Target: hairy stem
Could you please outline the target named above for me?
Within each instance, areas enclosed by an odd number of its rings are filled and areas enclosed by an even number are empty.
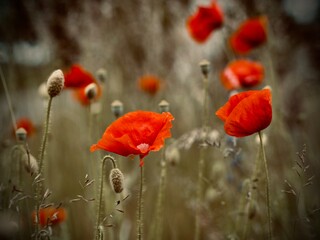
[[[143,190],[144,174],[144,170],[143,166],[140,166],[140,186],[139,190],[138,205],[138,211],[137,228],[137,239],[139,240],[143,239]]]
[[[101,173],[99,177],[100,177],[99,194],[99,200],[96,215],[97,218],[96,223],[96,230],[95,239],[98,240],[100,235],[102,235],[100,227],[101,222],[102,218],[101,207],[102,209],[103,188],[104,179],[103,177],[105,174],[105,164],[106,160],[110,160],[112,162],[113,166],[113,168],[116,168],[116,164],[114,159],[112,156],[108,155],[101,160],[102,164],[101,165]]]
[[[195,229],[195,233],[194,238],[195,240],[199,240],[200,238],[200,221],[201,209],[201,205],[203,201],[203,179],[205,164],[205,149],[206,141],[205,143],[207,133],[208,117],[208,78],[207,74],[203,74],[203,88],[204,92],[203,105],[202,128],[203,134],[202,145],[203,145],[200,149],[199,163],[198,168],[198,173],[197,194],[196,208]]]
[[[262,156],[264,164],[265,171],[266,177],[266,194],[267,208],[268,226],[268,238],[271,239],[272,239],[272,224],[270,206],[270,199],[269,186],[270,182],[269,178],[267,162],[266,158],[265,151],[263,143],[262,136],[261,132],[259,132],[260,146],[262,152]]]

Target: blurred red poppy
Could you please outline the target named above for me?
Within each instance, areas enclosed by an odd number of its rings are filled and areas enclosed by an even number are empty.
[[[249,52],[253,49],[260,46],[261,45],[266,41],[267,37],[266,24],[267,26],[267,17],[263,16],[260,16],[262,17],[250,19],[243,22],[235,33],[231,36],[230,40],[230,44],[232,48],[236,53],[241,54],[245,54]]]
[[[229,135],[237,137],[242,137],[247,136],[260,131],[268,127],[272,120],[272,116],[271,91],[268,89],[261,90],[256,90],[243,92],[235,95],[231,97],[227,103],[216,112],[216,114],[221,120],[225,122],[224,128],[226,133]]]
[[[243,59],[239,59],[231,62],[227,66],[222,72],[220,76],[221,81],[223,85],[226,89],[231,90],[237,89],[243,87],[253,87],[261,83],[263,79],[264,75],[264,69],[263,65],[258,62]]]
[[[143,158],[151,151],[157,151],[161,149],[164,144],[164,140],[171,136],[170,129],[172,125],[171,121],[175,119],[169,112],[159,113],[144,111],[136,111],[134,112],[130,112],[119,118],[106,129],[102,137],[97,144],[92,145],[90,149],[91,152],[100,149],[118,154],[123,156],[136,155],[140,155],[140,166],[142,167],[144,163]]]
[[[96,83],[96,81],[92,75],[88,72],[81,66],[77,64],[73,64],[70,69],[64,73],[65,79],[65,87],[68,88],[81,88],[85,87],[91,83]]]
[[[161,80],[155,76],[151,75],[144,75],[146,76],[142,76],[138,81],[139,88],[143,91],[151,95],[155,95],[158,91],[160,88],[161,84]]]
[[[197,11],[194,15],[190,16],[187,20],[187,28],[189,33],[194,40],[200,43],[202,43],[206,41],[212,32],[212,31],[221,27],[223,23],[223,14],[220,8],[216,2],[217,1],[211,1],[213,2],[209,6],[203,7],[205,6],[199,6]]]
[[[51,226],[56,225],[62,222],[66,219],[66,212],[64,208],[57,208],[59,209],[52,207],[48,207],[46,208],[41,208],[39,212],[39,222],[42,227],[49,225]],[[33,211],[32,216],[34,223],[36,222],[36,211]]]
[[[85,89],[89,84],[94,83],[97,85],[98,89],[97,93],[94,99],[95,100],[99,99],[101,97],[102,91],[101,87],[93,76],[92,74],[85,70],[82,66],[75,64],[71,66],[71,68],[64,74],[65,76],[65,87],[74,89],[73,96],[83,105],[87,105],[91,102],[87,97],[85,93]]]
[[[34,125],[30,119],[26,118],[21,118],[16,122],[17,128],[17,129],[22,128],[24,128],[26,130],[27,134],[29,137],[35,133],[36,129]],[[13,133],[15,134],[15,129]]]

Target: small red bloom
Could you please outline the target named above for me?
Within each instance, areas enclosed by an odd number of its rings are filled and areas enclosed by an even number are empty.
[[[123,156],[136,155],[140,155],[140,166],[143,166],[143,158],[151,151],[157,151],[161,149],[164,144],[165,139],[171,136],[170,129],[172,125],[171,121],[175,119],[169,112],[159,113],[144,111],[137,111],[133,112],[130,112],[119,118],[106,129],[102,137],[97,144],[92,145],[90,149],[91,152],[100,149],[118,154]]]
[[[212,1],[211,5],[206,7],[202,6],[198,6],[198,11],[193,15],[188,18],[187,23],[187,28],[189,33],[194,40],[200,43],[202,43],[206,41],[212,32],[212,31],[221,27],[223,23],[223,14],[220,8],[216,2],[217,1]]]
[[[17,122],[16,121],[17,129],[22,128],[24,128],[26,131],[28,135],[29,136],[33,135],[35,133],[36,129],[34,125],[30,119],[26,118],[20,118]],[[15,135],[15,130],[14,133]]]
[[[74,90],[73,95],[82,105],[86,105],[90,104],[90,100],[86,97],[85,93],[85,89],[89,84],[94,83],[97,85],[98,89],[97,94],[94,100],[96,100],[100,98],[102,93],[101,87],[96,80],[92,75],[92,74],[85,70],[79,65],[76,64],[71,66],[70,70],[64,74],[65,76],[65,87],[68,88],[73,88]]]
[[[224,128],[227,134],[233,136],[238,137],[242,137],[247,136],[260,131],[264,129],[270,125],[272,118],[271,93],[269,89],[264,89],[262,90],[247,91],[235,95],[231,97],[227,103],[216,112],[216,114],[221,120],[225,122]]]
[[[245,54],[249,52],[253,49],[260,46],[261,45],[266,41],[267,37],[266,24],[267,26],[267,19],[264,15],[262,17],[250,19],[243,22],[235,33],[231,36],[230,40],[230,44],[232,48],[236,53],[241,54]]]
[[[49,208],[44,208],[40,209],[39,214],[39,222],[42,227],[49,225],[51,226],[56,225],[62,222],[66,219],[66,212],[64,208],[60,208],[48,207]],[[36,211],[33,211],[32,216],[34,223],[36,222]]]
[[[157,93],[160,88],[161,84],[161,80],[155,76],[151,75],[146,75],[142,77],[138,80],[138,82],[139,88],[143,91],[149,93],[150,95],[154,95]]]
[[[220,76],[221,81],[225,88],[229,90],[237,89],[241,87],[252,87],[257,85],[261,83],[263,79],[264,75],[264,67],[258,62],[242,59],[230,62],[223,71]]]

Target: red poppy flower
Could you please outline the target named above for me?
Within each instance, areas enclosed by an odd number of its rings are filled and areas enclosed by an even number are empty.
[[[83,67],[79,65],[75,64],[76,65],[72,65],[70,69],[66,72],[64,73],[65,79],[65,87],[68,88],[81,88],[85,87],[91,83],[96,83],[96,81],[92,75],[90,73],[83,69]]]
[[[86,105],[90,104],[90,100],[87,97],[85,93],[85,89],[89,84],[94,83],[97,85],[98,89],[97,93],[94,99],[94,100],[98,100],[101,97],[102,91],[101,87],[91,73],[90,73],[85,70],[79,65],[76,64],[71,66],[70,70],[64,74],[65,76],[65,87],[68,88],[73,88],[74,90],[73,95],[77,101],[79,101],[82,105]]]
[[[268,127],[271,122],[272,116],[271,93],[269,89],[260,90],[248,91],[237,94],[231,97],[227,103],[216,112],[216,114],[221,120],[225,122],[224,128],[227,134],[233,136],[238,137],[242,137],[247,136],[260,131]]]
[[[36,130],[34,125],[30,119],[26,118],[20,118],[17,122],[16,121],[17,129],[22,128],[24,128],[26,131],[29,137],[30,136],[34,134]],[[15,135],[15,131],[14,129],[14,133]]]
[[[154,95],[157,93],[160,88],[161,82],[161,80],[155,76],[151,75],[146,75],[142,77],[138,80],[138,82],[139,88],[143,91],[150,94],[150,95]]]
[[[230,40],[230,44],[232,48],[236,53],[241,54],[245,54],[252,50],[253,49],[261,45],[266,41],[267,37],[266,24],[267,26],[267,18],[264,16],[261,17],[247,20],[241,24],[237,31],[231,36]]]
[[[236,60],[230,63],[223,71],[220,76],[221,81],[225,88],[229,90],[237,89],[241,87],[252,87],[257,85],[261,83],[263,79],[264,75],[264,67],[258,62],[242,59],[240,60]]]
[[[56,225],[62,222],[66,219],[66,212],[64,208],[60,208],[48,207],[49,208],[44,208],[40,209],[39,214],[39,222],[42,227],[49,225],[51,226]],[[36,211],[33,211],[32,216],[34,222],[36,222]]]
[[[221,27],[223,23],[223,14],[220,8],[217,4],[216,1],[212,1],[211,5],[206,7],[202,6],[199,6],[197,12],[193,15],[188,18],[187,23],[187,28],[189,33],[194,40],[200,43],[202,43],[206,41],[212,32],[212,31]]]
[[[143,158],[151,151],[157,151],[161,149],[164,144],[165,139],[171,136],[170,129],[172,125],[171,121],[175,119],[169,112],[159,113],[144,111],[137,111],[133,112],[130,112],[119,118],[106,129],[102,137],[97,144],[92,145],[90,149],[91,152],[100,149],[115,153],[123,156],[136,155],[140,155],[140,166],[143,167]]]

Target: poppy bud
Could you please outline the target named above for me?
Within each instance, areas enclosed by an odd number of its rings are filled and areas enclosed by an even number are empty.
[[[20,142],[24,142],[26,140],[27,136],[27,132],[24,128],[20,127],[22,128],[18,128],[15,133],[16,135],[17,140]]]
[[[202,74],[205,76],[207,76],[210,70],[210,65],[209,61],[205,60],[202,60],[199,64],[199,65],[201,69]]]
[[[47,81],[47,91],[50,97],[54,97],[58,95],[60,93],[64,86],[64,77],[63,72],[59,69],[57,70],[55,70],[49,77]]]
[[[123,103],[121,101],[117,100],[116,100],[112,102],[111,105],[111,110],[117,119],[119,117],[123,114]]]
[[[98,88],[96,84],[94,83],[90,83],[90,84],[86,86],[84,92],[85,90],[85,96],[88,98],[86,99],[92,100],[96,97],[98,90]]]
[[[164,112],[169,112],[169,110],[170,104],[165,100],[163,100],[158,104],[159,108],[159,109],[161,113]]]
[[[105,83],[107,78],[107,71],[105,69],[102,68],[98,69],[97,74],[96,72],[97,78],[101,83]]]
[[[35,173],[37,173],[39,169],[37,160],[36,159],[32,154],[24,153],[22,156],[21,160],[24,166],[26,171],[32,175]]]
[[[124,178],[123,174],[120,169],[116,168],[113,168],[110,172],[109,179],[113,189],[115,193],[121,193],[123,190],[123,184]]]

